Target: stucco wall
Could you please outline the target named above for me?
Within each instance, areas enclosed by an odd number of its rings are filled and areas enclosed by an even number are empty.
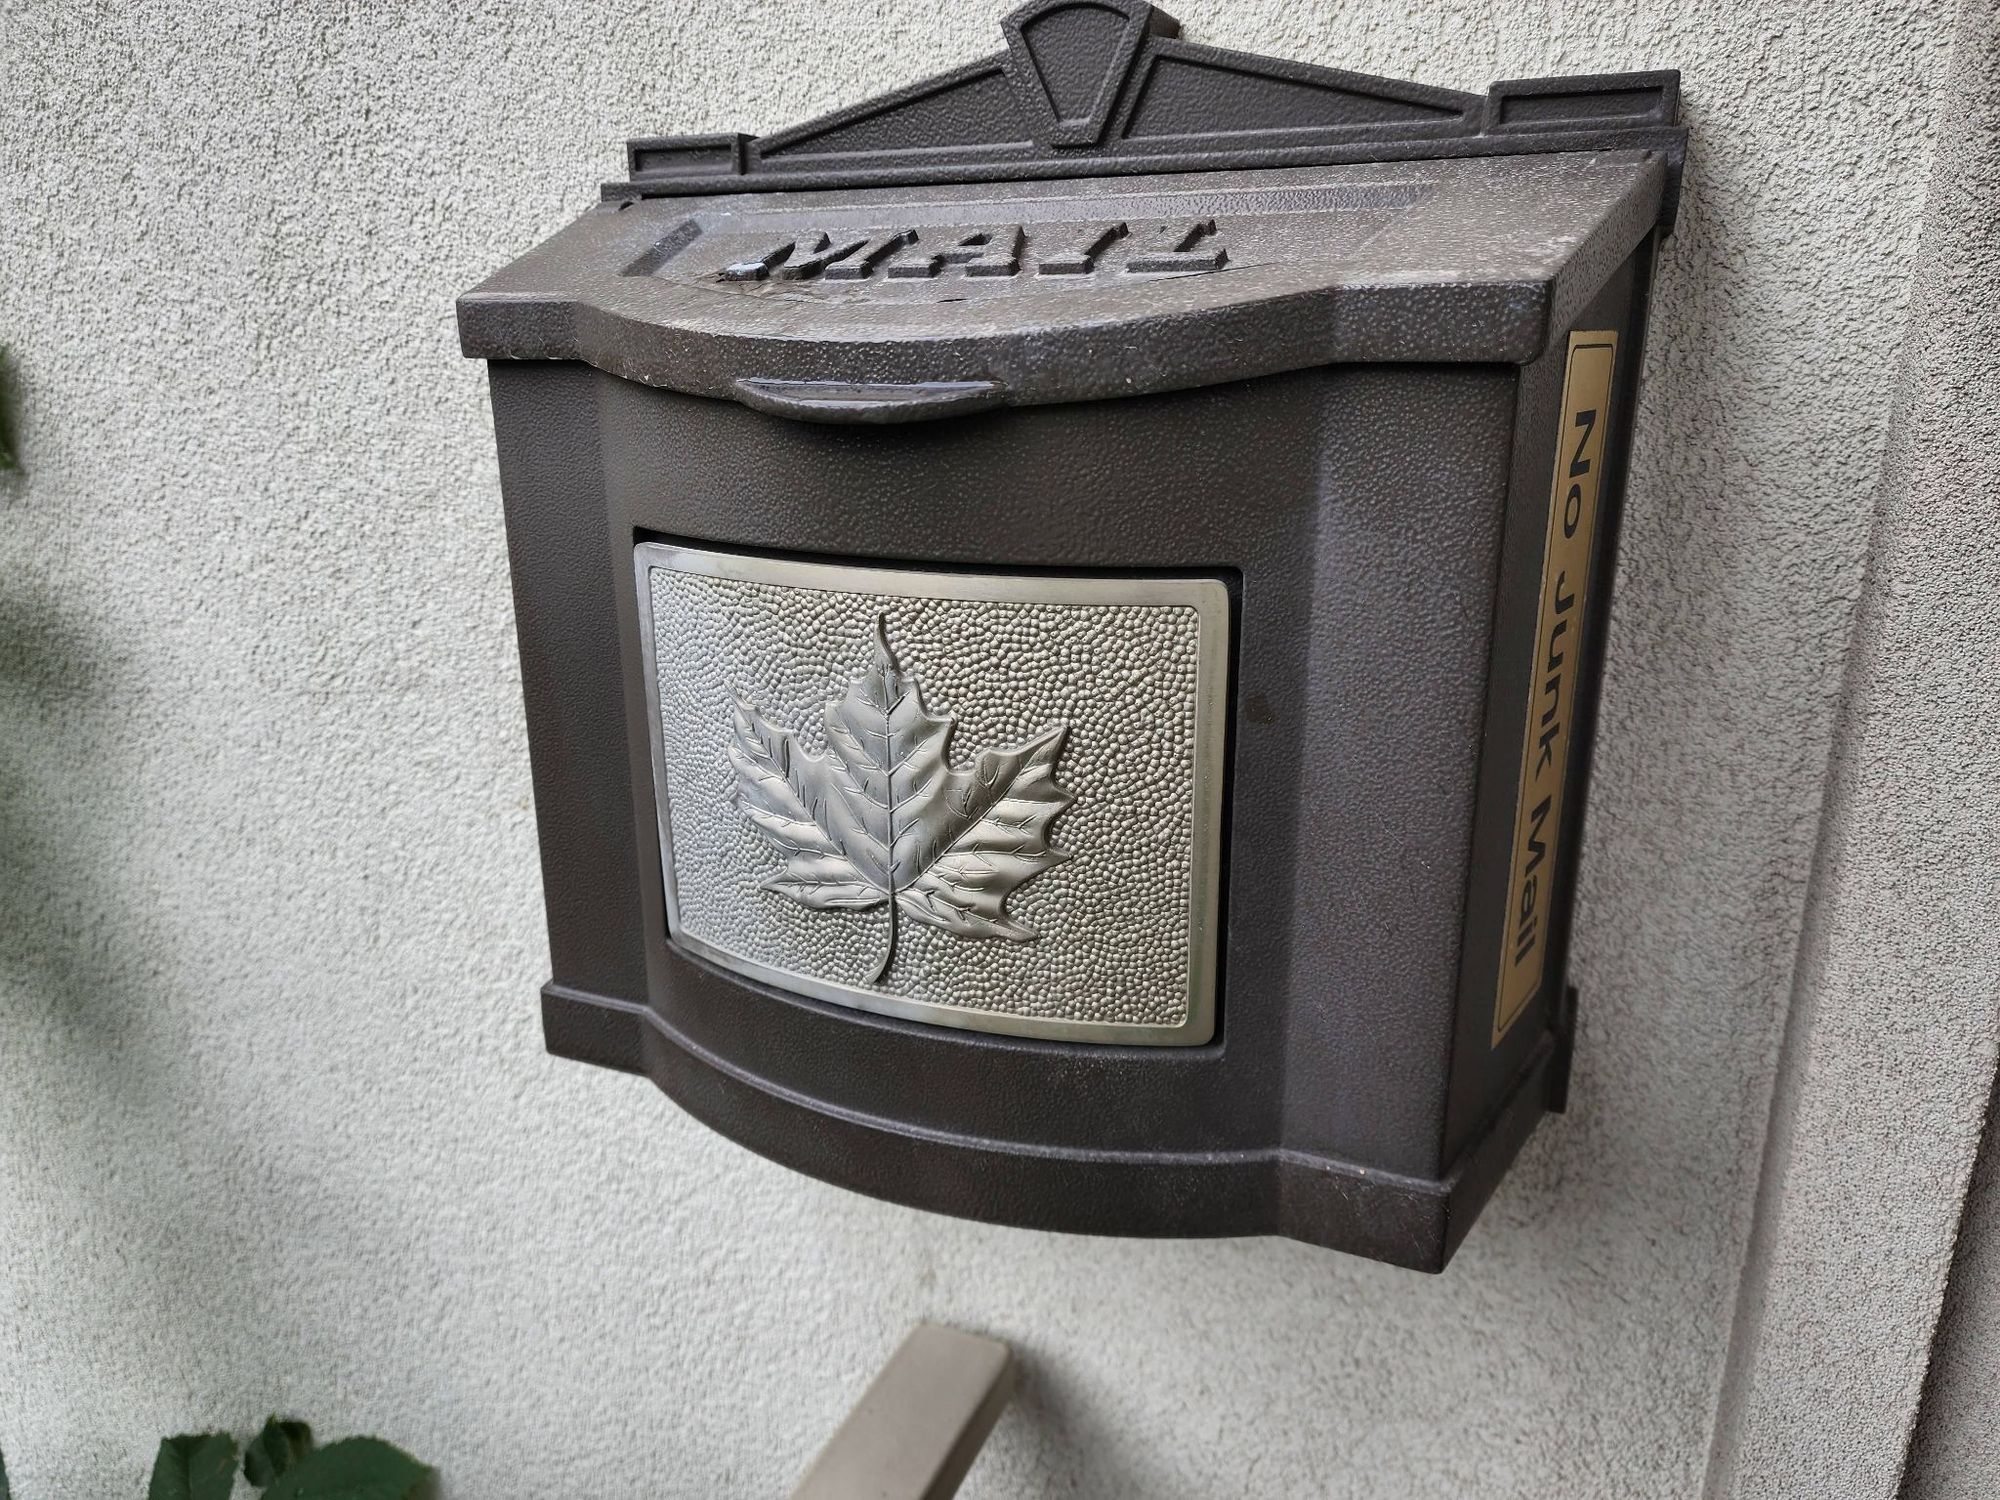
[[[1985,1141],[1965,1204],[1965,1214],[1931,1360],[1926,1395],[1910,1444],[1901,1500],[1991,1500],[2000,1467],[2000,1307],[2000,1093],[1987,1120]]]
[[[1899,542],[1877,546],[1878,656],[1910,663],[1900,674],[1913,690],[1900,695],[1905,732],[1878,735],[1895,783],[1925,788],[1933,813],[1913,821],[1927,832],[1925,857],[1914,862],[1925,894],[1949,882],[1955,898],[1943,907],[1921,898],[1887,861],[1877,868],[1878,905],[1902,912],[1884,956],[1904,952],[1913,925],[1931,929],[1929,982],[1945,1000],[1932,1044],[1961,1059],[1991,1056],[2000,1034],[2000,775],[2000,472],[2000,273],[1992,254],[1992,230],[2000,193],[2000,0],[1971,0],[1964,9],[1948,101],[1959,122],[1938,158],[1909,352],[1914,378],[1891,455],[1908,482],[1888,487],[1882,528]],[[1906,1472],[1903,1500],[1985,1500],[2000,1490],[2000,1086],[1994,1087],[1986,1115],[1983,1145],[1963,1203],[1963,1217]],[[1951,1125],[1933,1137],[1967,1134],[1976,1091],[1960,1088],[1957,1109],[1925,1109],[1926,1120]],[[1911,1174],[1938,1191],[1956,1186],[1947,1172],[1920,1166]]]
[[[995,48],[997,6],[828,0],[816,5],[466,8],[10,5],[0,52],[0,336],[18,362],[27,475],[0,490],[0,1435],[23,1500],[136,1495],[157,1434],[295,1410],[328,1431],[379,1430],[439,1463],[462,1499],[780,1494],[909,1322],[927,1316],[1008,1337],[1029,1359],[1029,1383],[967,1485],[967,1495],[1441,1497],[1692,1496],[1709,1466],[1819,831],[1822,794],[1892,411],[1953,14],[1949,5],[1229,3],[1171,5],[1196,39],[1450,85],[1596,68],[1681,67],[1696,139],[1680,230],[1663,263],[1614,625],[1578,937],[1584,1023],[1573,1115],[1544,1129],[1447,1276],[1430,1280],[1279,1242],[1131,1244],[991,1229],[882,1206],[788,1174],[704,1132],[641,1083],[542,1058],[534,996],[546,962],[484,375],[456,355],[451,296],[582,209],[631,132],[777,127]],[[1902,1246],[1917,1258],[1950,1253],[1932,1212]]]
[[[2000,526],[2000,280],[1990,248],[2000,189],[2000,3],[1969,0],[1938,111],[1944,129],[1938,144],[1856,632],[1850,649],[1812,881],[1712,1474],[1719,1492],[1744,1499],[1895,1492],[1913,1427],[2000,1042]],[[1994,1296],[1981,1242],[1989,1209],[1974,1201],[1961,1276],[1962,1336],[1940,1351],[1928,1422],[1934,1458],[1954,1449],[1945,1434],[2000,1421],[1996,1392],[1979,1369],[1978,1305]],[[1948,1471],[1978,1494],[2000,1493],[2000,1468],[1957,1460],[1911,1473],[1911,1499],[1937,1494]]]

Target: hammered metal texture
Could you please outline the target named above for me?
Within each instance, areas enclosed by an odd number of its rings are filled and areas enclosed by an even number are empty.
[[[1182,603],[1059,603],[906,596],[720,577],[641,561],[658,709],[659,781],[664,791],[663,850],[675,938],[721,962],[779,971],[805,993],[905,1014],[922,1005],[950,1024],[1050,1034],[1043,1021],[1093,1028],[1174,1028],[1189,1022],[1194,941],[1201,611]],[[765,886],[781,862],[739,806],[729,750],[738,700],[795,729],[803,751],[824,751],[823,712],[872,661],[878,620],[932,712],[953,719],[950,763],[967,767],[983,749],[1029,741],[1058,723],[1069,726],[1057,775],[1074,800],[1054,821],[1052,840],[1072,857],[1019,887],[1007,911],[1037,935],[1033,941],[974,940],[915,922],[903,922],[889,973],[871,982],[887,939],[887,910],[813,910]]]

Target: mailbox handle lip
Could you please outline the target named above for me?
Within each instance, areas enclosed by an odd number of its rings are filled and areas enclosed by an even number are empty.
[[[738,377],[731,386],[742,403],[761,412],[797,420],[828,423],[883,424],[932,419],[1006,403],[1008,391],[1000,381],[989,379],[944,380],[913,382],[871,382]]]

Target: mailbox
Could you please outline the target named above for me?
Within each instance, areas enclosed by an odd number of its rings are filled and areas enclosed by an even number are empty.
[[[1539,1117],[1563,1106],[1575,1009],[1564,967],[1598,669],[1654,255],[1673,214],[1684,144],[1673,73],[1506,82],[1478,96],[1201,47],[1139,0],[1039,0],[1005,18],[1001,51],[963,68],[773,135],[641,138],[595,208],[460,300],[464,352],[489,361],[554,968],[542,1005],[552,1052],[649,1076],[684,1109],[750,1148],[817,1177],[911,1205],[1017,1225],[1121,1235],[1285,1235],[1418,1268],[1441,1269]]]

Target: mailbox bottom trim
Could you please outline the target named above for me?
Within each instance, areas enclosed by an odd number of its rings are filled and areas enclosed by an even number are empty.
[[[551,1054],[648,1077],[679,1106],[726,1137],[784,1166],[848,1189],[916,1208],[999,1224],[1071,1233],[1163,1238],[1278,1235],[1431,1273],[1442,1271],[1548,1105],[1560,1079],[1562,1051],[1553,1032],[1545,1036],[1490,1123],[1441,1178],[1410,1177],[1280,1146],[1229,1151],[1093,1151],[1025,1146],[899,1125],[771,1085],[699,1047],[647,1006],[551,983],[542,989],[545,1038]]]

